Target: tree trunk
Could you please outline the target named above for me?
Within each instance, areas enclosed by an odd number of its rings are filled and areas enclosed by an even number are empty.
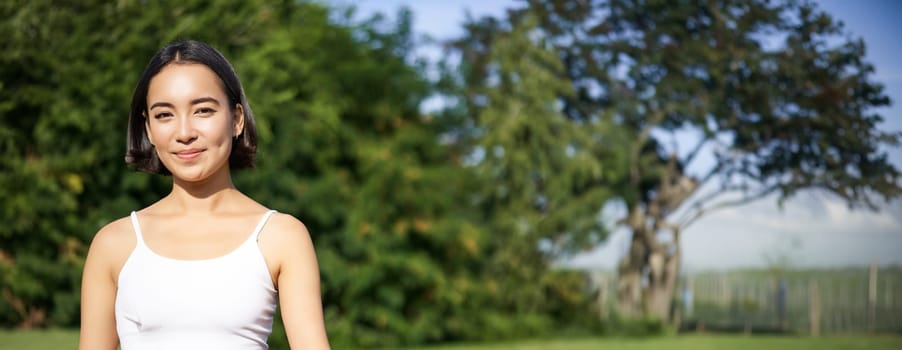
[[[654,319],[666,322],[670,320],[672,303],[678,275],[681,251],[679,245],[679,231],[673,232],[673,245],[659,243],[654,234],[644,227],[646,222],[644,214],[640,208],[635,207],[630,215],[630,226],[634,227],[629,252],[619,264],[618,275],[617,309],[620,315],[626,318],[637,318],[642,317]]]
[[[671,308],[679,270],[681,254],[680,243],[680,227],[667,223],[666,216],[680,206],[698,187],[698,181],[683,174],[677,163],[676,155],[672,155],[666,169],[662,174],[656,195],[644,204],[633,203],[626,221],[633,233],[629,252],[620,263],[618,278],[618,310],[621,315],[628,318],[643,317],[667,322],[671,320]],[[656,234],[668,229],[672,234],[672,241],[668,243],[661,243]],[[634,175],[634,183],[639,184],[638,175]]]
[[[643,316],[644,312],[642,293],[642,283],[643,271],[646,264],[647,249],[646,245],[641,238],[641,234],[634,233],[628,253],[619,264],[617,280],[617,310],[620,315],[627,318],[637,318]]]
[[[652,253],[649,260],[649,267],[651,272],[649,278],[649,283],[645,291],[646,311],[646,316],[663,321],[670,321],[672,303],[678,274],[680,254],[677,248],[673,253],[669,254],[665,251],[657,251]]]

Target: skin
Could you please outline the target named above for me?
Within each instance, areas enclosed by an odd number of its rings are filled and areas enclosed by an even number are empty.
[[[240,104],[230,108],[219,78],[205,64],[178,64],[167,65],[151,80],[147,97],[148,112],[146,116],[147,135],[162,162],[172,174],[173,186],[170,194],[137,213],[147,247],[159,255],[182,260],[207,259],[224,255],[238,247],[253,230],[267,208],[238,191],[232,183],[228,160],[231,149],[231,139],[243,130],[244,114]],[[266,262],[274,284],[279,292],[279,305],[291,348],[329,349],[323,318],[318,267],[313,245],[306,227],[291,215],[277,213],[271,216],[258,238],[258,246]],[[118,345],[114,308],[119,273],[137,243],[130,219],[125,217],[106,225],[95,236],[90,247],[84,269],[82,285],[82,306],[79,350],[116,349]]]

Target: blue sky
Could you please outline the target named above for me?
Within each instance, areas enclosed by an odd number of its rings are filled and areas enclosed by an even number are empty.
[[[849,211],[843,203],[824,193],[806,192],[789,201],[782,210],[778,209],[774,198],[767,198],[748,205],[712,213],[688,228],[684,233],[683,244],[686,267],[691,270],[716,268],[761,267],[772,261],[784,259],[791,266],[835,266],[864,265],[873,261],[879,264],[902,264],[902,200],[884,206],[880,212]],[[819,0],[818,4],[829,13],[844,22],[848,31],[864,39],[867,46],[867,58],[875,67],[877,80],[885,85],[885,91],[894,102],[893,106],[880,110],[885,119],[882,129],[902,132],[902,46],[899,42],[902,32],[899,16],[902,12],[902,1],[886,0]],[[382,12],[392,16],[401,5],[413,9],[415,31],[440,39],[452,37],[462,33],[461,27],[467,10],[474,16],[503,14],[504,9],[518,3],[512,0],[454,0],[432,1],[397,0],[364,0],[355,2],[361,15]],[[575,265],[592,268],[608,268],[613,266],[625,250],[629,235],[621,230],[614,233],[605,245],[577,257],[570,262]],[[902,148],[889,150],[890,158],[902,169]],[[351,3],[343,0],[334,0],[341,4]]]

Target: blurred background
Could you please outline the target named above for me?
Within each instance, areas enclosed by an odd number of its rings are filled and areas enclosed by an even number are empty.
[[[156,50],[174,40],[192,38],[209,42],[231,61],[242,80],[260,131],[257,169],[234,173],[238,188],[269,207],[297,216],[310,228],[320,263],[326,324],[334,348],[393,348],[457,342],[495,344],[535,339],[603,337],[586,343],[534,344],[535,348],[596,348],[619,336],[689,335],[694,348],[709,334],[755,335],[719,347],[769,346],[765,334],[821,343],[780,343],[777,347],[840,347],[845,343],[894,348],[902,341],[902,205],[900,201],[902,66],[898,1],[819,1],[808,2],[728,1],[706,2],[550,0],[542,1],[182,1],[176,2],[99,2],[11,1],[0,4],[0,326],[0,343],[13,348],[40,348],[34,343],[53,338],[48,348],[70,347],[77,339],[80,275],[89,241],[101,226],[153,202],[170,190],[170,179],[131,171],[123,163],[128,103],[143,67]],[[272,349],[288,348],[279,324],[271,338]]]

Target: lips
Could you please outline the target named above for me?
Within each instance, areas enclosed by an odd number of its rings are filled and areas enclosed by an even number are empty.
[[[188,150],[184,150],[177,152],[174,153],[177,158],[184,160],[191,160],[196,158],[205,150],[201,149],[186,149]]]

